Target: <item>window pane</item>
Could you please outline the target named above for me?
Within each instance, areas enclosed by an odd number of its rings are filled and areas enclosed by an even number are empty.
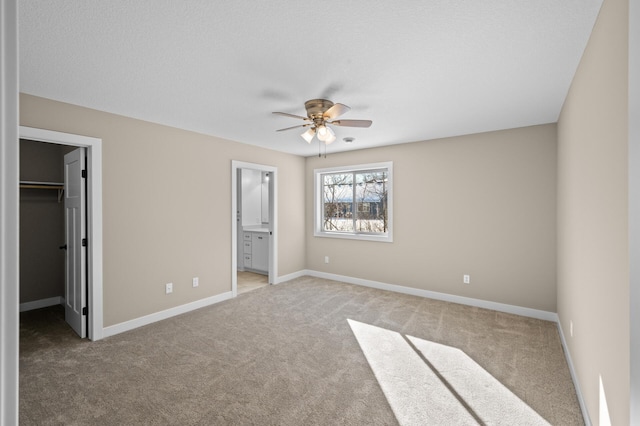
[[[393,162],[389,162],[320,169],[314,169],[314,236],[319,237],[354,239],[370,241],[393,242],[392,221]]]
[[[356,231],[367,233],[387,233],[387,171],[357,172],[355,176],[356,184]]]
[[[353,232],[353,214],[352,210],[353,204],[353,173],[337,173],[335,174],[326,174],[322,176],[323,188],[323,204],[324,208],[323,215],[323,231],[330,231]]]

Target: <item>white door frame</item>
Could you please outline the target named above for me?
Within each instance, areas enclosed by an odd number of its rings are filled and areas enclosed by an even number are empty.
[[[88,227],[87,231],[88,245],[87,259],[88,275],[88,290],[87,297],[88,319],[87,337],[91,340],[100,340],[103,336],[103,292],[102,209],[102,140],[98,138],[77,135],[35,128],[20,126],[19,131],[19,138],[42,142],[81,147],[86,147],[88,172],[87,177],[87,215]]]
[[[630,424],[639,424],[640,420],[640,266],[637,261],[640,254],[640,125],[637,119],[640,109],[640,0],[629,0],[629,38],[628,53],[629,67],[628,71],[629,87],[628,133],[629,165],[628,177],[629,181],[628,195],[629,199],[629,220],[630,310],[630,419]]]
[[[251,169],[269,172],[270,177],[273,181],[273,190],[270,196],[270,207],[269,228],[270,232],[269,245],[269,275],[268,282],[275,285],[277,277],[277,239],[278,235],[277,230],[277,208],[278,204],[277,185],[277,167],[265,165],[232,160],[231,175],[231,194],[232,198],[231,207],[231,233],[232,237],[231,254],[231,259],[232,293],[233,297],[237,297],[237,260],[238,256],[237,251],[238,238],[237,209],[238,205],[237,194],[237,177],[239,169]]]
[[[19,117],[18,98],[18,8],[17,0],[0,0],[0,88],[0,149],[0,312],[0,425],[11,425],[18,424],[19,416],[19,397],[18,386],[19,356],[18,352],[19,338],[19,201],[19,161],[18,128]]]

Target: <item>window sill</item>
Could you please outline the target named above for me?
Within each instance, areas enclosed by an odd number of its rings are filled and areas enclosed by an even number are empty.
[[[349,233],[339,232],[324,232],[314,231],[314,236],[324,238],[349,239],[353,240],[370,241],[392,243],[393,239],[391,234],[382,235],[364,234]]]

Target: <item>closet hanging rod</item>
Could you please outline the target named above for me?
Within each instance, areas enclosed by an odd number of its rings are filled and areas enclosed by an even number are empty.
[[[54,182],[32,181],[20,181],[20,188],[47,189],[64,189],[64,183],[58,182]]]
[[[62,200],[64,192],[64,183],[51,182],[33,181],[20,181],[20,189],[54,189],[58,190],[58,202],[60,203]]]
[[[29,189],[55,189],[61,191],[64,189],[64,183],[53,182],[33,181],[20,181],[20,188]]]

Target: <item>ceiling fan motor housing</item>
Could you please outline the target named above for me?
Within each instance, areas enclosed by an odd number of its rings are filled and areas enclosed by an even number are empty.
[[[312,119],[323,118],[323,113],[335,104],[331,101],[323,99],[313,99],[305,102],[305,108],[307,112],[308,117]]]

